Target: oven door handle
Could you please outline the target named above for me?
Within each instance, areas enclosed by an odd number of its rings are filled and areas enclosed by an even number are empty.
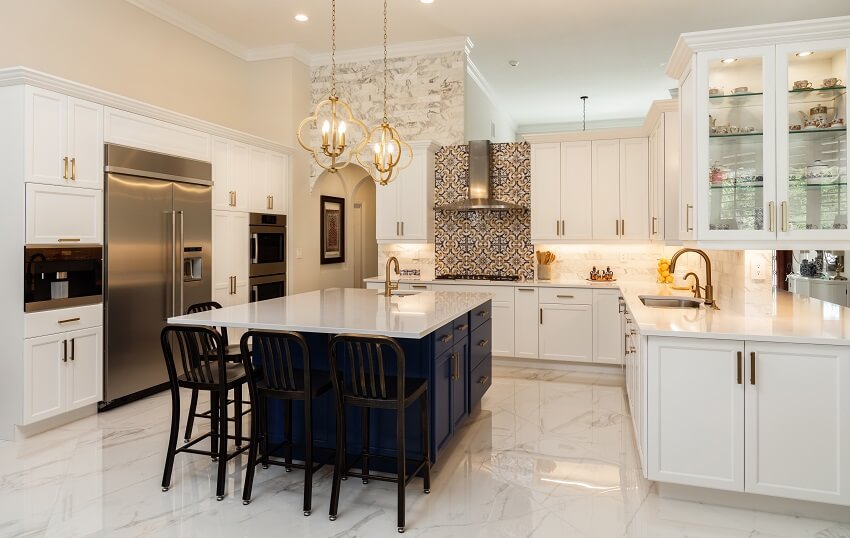
[[[251,293],[250,302],[257,302],[258,292],[258,287],[257,285],[253,285],[252,287],[251,285]]]
[[[251,236],[250,250],[251,258],[251,263],[256,264],[258,263],[258,233],[252,233]]]

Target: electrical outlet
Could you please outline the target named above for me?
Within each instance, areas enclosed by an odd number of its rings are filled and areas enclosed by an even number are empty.
[[[750,276],[751,280],[756,281],[764,281],[767,277],[765,263],[763,260],[753,260],[750,265]]]
[[[296,259],[302,259],[303,257],[303,249],[301,248],[296,248]]]

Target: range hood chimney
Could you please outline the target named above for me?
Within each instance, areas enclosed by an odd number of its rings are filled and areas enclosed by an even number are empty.
[[[436,207],[437,210],[452,211],[491,210],[526,210],[524,206],[492,198],[490,190],[490,140],[479,140],[477,141],[469,141],[469,189],[467,199]]]

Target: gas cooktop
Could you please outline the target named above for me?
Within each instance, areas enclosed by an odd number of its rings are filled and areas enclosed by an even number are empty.
[[[437,280],[470,280],[493,281],[518,281],[520,278],[516,275],[505,275],[483,274],[446,274],[444,275],[439,275],[434,278]]]

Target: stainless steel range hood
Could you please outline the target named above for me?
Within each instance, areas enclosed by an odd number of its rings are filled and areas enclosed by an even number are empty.
[[[491,210],[527,210],[527,208],[517,204],[492,198],[490,190],[490,140],[485,140],[469,141],[469,189],[467,199],[436,207],[437,210],[452,211]]]

